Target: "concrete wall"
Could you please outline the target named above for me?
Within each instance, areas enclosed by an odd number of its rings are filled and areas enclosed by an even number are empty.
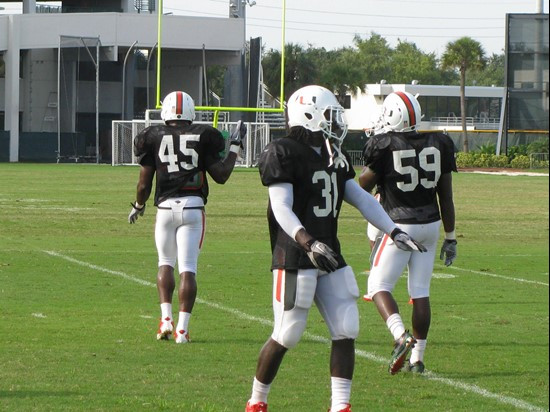
[[[0,110],[5,111],[5,128],[10,131],[9,161],[18,161],[18,148],[22,148],[19,133],[57,132],[57,109],[52,103],[57,100],[57,54],[61,36],[73,36],[77,45],[80,37],[99,37],[101,44],[101,62],[105,60],[123,62],[128,49],[135,43],[135,48],[151,50],[157,42],[158,15],[148,13],[136,14],[131,0],[121,0],[122,9],[126,13],[32,13],[0,16],[0,52],[6,60],[6,79],[0,79]],[[241,64],[240,55],[245,43],[245,30],[244,19],[177,16],[163,16],[161,40],[162,60],[161,100],[170,90],[181,89],[187,90],[197,102],[201,101],[203,93],[202,52],[204,47],[208,65],[217,64],[235,67]],[[134,118],[134,90],[147,87],[147,74],[143,68],[139,70],[134,66],[133,55],[129,53],[124,92],[120,78],[109,81],[101,81],[99,87],[99,113],[105,117],[120,114],[121,118]],[[60,108],[62,114],[60,131],[73,132],[78,129],[76,125],[77,113],[95,113],[95,81],[76,81],[77,59],[73,59],[64,65],[63,85],[64,93]],[[154,60],[149,73],[150,101],[156,103],[156,77]],[[125,101],[122,115],[122,97],[123,93]],[[22,113],[20,125],[18,112]],[[237,100],[242,99],[236,91]],[[101,135],[107,130],[100,130]]]

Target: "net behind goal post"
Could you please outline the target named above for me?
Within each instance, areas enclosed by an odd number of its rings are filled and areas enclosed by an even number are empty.
[[[145,120],[130,120],[128,121],[116,120],[112,122],[112,165],[137,165],[137,159],[134,155],[133,150],[133,140],[136,135],[147,127],[152,125],[164,123],[158,115],[161,110],[147,110]],[[259,156],[264,148],[270,141],[270,126],[266,123],[246,122],[247,128],[247,134],[246,139],[243,143],[243,149],[240,156],[237,160],[236,166],[245,167],[256,167]],[[223,119],[217,122],[217,128],[225,138],[226,142],[226,152],[229,148],[229,137],[230,133],[235,127],[238,122],[231,122],[224,120],[228,117],[220,116]],[[213,125],[213,121],[194,121],[193,124],[202,124]]]

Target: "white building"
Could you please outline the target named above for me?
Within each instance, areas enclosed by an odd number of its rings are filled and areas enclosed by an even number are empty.
[[[362,92],[354,96],[349,96],[349,107],[346,107],[346,118],[349,123],[349,130],[362,130],[368,127],[369,123],[376,120],[380,114],[383,101],[388,94],[397,91],[409,92],[417,97],[422,109],[423,118],[420,126],[420,130],[438,130],[457,131],[462,130],[460,108],[460,86],[452,86],[422,85],[414,81],[410,84],[387,84],[384,80],[376,84],[367,84]],[[503,98],[505,91],[503,87],[480,87],[466,86],[466,117],[468,130],[490,129],[498,130]]]
[[[63,140],[61,144],[78,146],[80,155],[102,153],[107,155],[109,151],[111,121],[117,119],[132,119],[157,103],[156,94],[156,56],[158,52],[158,0],[63,0],[60,7],[37,6],[36,0],[11,0],[22,4],[22,14],[0,15],[0,161],[39,160],[55,159],[58,151],[57,139]],[[205,97],[204,66],[219,65],[228,67],[229,78],[225,85],[233,90],[224,104],[231,106],[243,106],[243,69],[245,42],[244,3],[228,0],[228,18],[195,17],[166,15],[162,17],[161,98],[171,90],[186,90],[199,106]],[[20,148],[26,150],[29,146],[42,148],[30,153],[20,153]],[[99,55],[97,60],[94,42],[99,41]],[[96,67],[99,68],[99,81],[96,85]]]

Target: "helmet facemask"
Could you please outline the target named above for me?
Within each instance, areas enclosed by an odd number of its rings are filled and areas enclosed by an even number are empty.
[[[306,86],[298,90],[289,98],[287,106],[288,122],[289,127],[300,126],[312,132],[317,132],[321,131],[324,138],[326,146],[331,158],[329,165],[342,163],[341,161],[337,162],[335,158],[345,159],[341,151],[341,145],[347,133],[347,126],[344,115],[344,110],[332,92],[322,86],[313,85]],[[332,149],[336,149],[336,158],[334,153]]]
[[[329,106],[325,109],[324,116],[327,121],[322,130],[325,140],[327,150],[330,156],[330,160],[329,165],[335,164],[337,167],[344,166],[347,162],[341,150],[341,146],[347,134],[348,127],[345,118],[344,109],[339,105],[337,106]],[[336,153],[332,152],[334,147]]]

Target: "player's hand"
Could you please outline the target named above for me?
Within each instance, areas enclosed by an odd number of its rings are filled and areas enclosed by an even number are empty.
[[[141,206],[137,204],[137,202],[133,203],[131,203],[132,209],[128,217],[128,222],[131,224],[135,223],[138,218],[138,216],[143,216],[145,211],[146,206],[145,204]]]
[[[332,272],[336,270],[338,266],[337,254],[326,244],[315,240],[312,240],[307,243],[310,249],[307,254],[312,263],[319,269],[328,273]]]
[[[395,228],[390,235],[394,243],[397,247],[402,250],[411,252],[415,251],[422,252],[426,252],[427,250],[425,246],[411,238],[407,233],[398,228]]]
[[[243,145],[243,140],[246,138],[247,130],[246,124],[239,120],[235,128],[232,132],[230,136],[230,145],[237,145],[241,147],[242,149]]]
[[[457,243],[456,239],[445,239],[442,245],[440,253],[440,259],[445,261],[445,266],[449,266],[453,263],[457,256]]]

